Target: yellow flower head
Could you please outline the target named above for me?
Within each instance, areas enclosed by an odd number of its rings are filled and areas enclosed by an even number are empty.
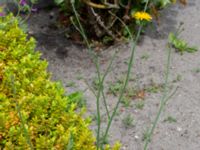
[[[142,20],[151,21],[152,19],[151,15],[145,12],[135,12],[137,13],[132,13],[132,17],[136,19],[137,20]]]

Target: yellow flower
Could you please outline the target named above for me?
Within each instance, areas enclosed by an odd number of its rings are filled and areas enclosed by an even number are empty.
[[[145,12],[135,12],[137,13],[132,13],[132,17],[136,19],[137,20],[142,20],[151,21],[152,19],[151,15]]]

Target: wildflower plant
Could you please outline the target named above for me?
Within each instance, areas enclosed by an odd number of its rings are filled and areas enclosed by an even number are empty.
[[[97,124],[96,145],[97,149],[99,149],[103,150],[110,147],[107,145],[103,145],[105,144],[100,141],[105,141],[108,137],[109,133],[113,120],[113,119],[117,114],[120,102],[122,102],[130,77],[130,72],[131,74],[132,67],[135,61],[135,57],[136,45],[138,41],[142,31],[145,24],[144,21],[151,21],[152,17],[151,16],[148,12],[149,5],[152,1],[148,0],[144,0],[145,4],[143,10],[138,12],[137,11],[131,16],[134,18],[138,21],[140,21],[138,25],[139,25],[135,39],[133,36],[130,29],[127,25],[125,21],[113,13],[111,11],[110,14],[116,17],[117,21],[119,21],[126,30],[130,38],[131,50],[130,58],[128,62],[128,64],[127,73],[125,78],[122,83],[123,83],[119,93],[118,99],[115,106],[112,109],[112,111],[108,111],[106,100],[103,89],[105,79],[112,65],[113,59],[115,59],[115,55],[113,55],[113,56],[108,67],[104,73],[101,72],[99,67],[99,60],[98,55],[94,55],[96,54],[92,51],[92,48],[87,37],[86,32],[88,30],[84,30],[84,26],[81,23],[81,16],[78,12],[78,9],[74,6],[76,6],[76,1],[74,0],[70,0],[71,3],[75,18],[75,20],[72,19],[73,23],[82,36],[84,40],[87,45],[90,56],[91,56],[96,67],[97,74],[98,78],[98,82],[97,93],[93,93],[96,97],[96,107],[97,113],[96,118]],[[149,128],[145,134],[144,145],[144,150],[147,150],[149,144],[161,114],[168,100],[176,93],[177,89],[177,87],[172,93],[168,88],[168,83],[170,68],[171,53],[172,45],[173,44],[169,43],[166,68],[165,80],[163,94],[160,101],[160,105],[159,109],[152,126]],[[101,123],[102,115],[100,109],[100,102],[102,96],[104,106],[107,112],[108,121],[105,129],[101,127]],[[126,122],[131,125],[132,120],[129,116]],[[160,1],[158,2],[168,2],[164,0]],[[100,133],[103,133],[103,136],[100,135]],[[161,3],[164,4],[168,4],[166,3]],[[94,5],[92,4],[87,4],[90,5]],[[77,26],[75,23],[76,20]],[[99,5],[96,6],[99,7]],[[140,106],[143,107],[143,105]]]

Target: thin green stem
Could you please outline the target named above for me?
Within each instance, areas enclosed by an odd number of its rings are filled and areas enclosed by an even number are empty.
[[[167,64],[166,69],[167,67],[165,78],[164,89],[162,99],[161,97],[160,107],[156,116],[155,120],[154,120],[152,128],[151,128],[145,141],[144,150],[147,150],[148,145],[150,141],[152,135],[157,124],[162,111],[166,103],[165,102],[166,96],[167,98],[168,90],[168,83],[169,75],[170,67],[171,51],[172,51],[170,47],[168,50]]]
[[[165,106],[167,101],[168,101],[170,97],[171,99],[171,96],[167,97],[168,93],[168,84],[170,69],[171,51],[172,53],[172,44],[170,43],[168,43],[168,50],[167,61],[166,70],[165,77],[164,88],[163,95],[160,101],[160,105],[159,109],[152,126],[148,132],[148,135],[145,141],[144,148],[144,150],[147,150],[148,144],[149,144],[154,131],[159,119],[162,112]],[[180,30],[181,24],[175,34],[176,37],[177,33],[178,35]],[[176,88],[175,93],[177,89],[178,88]],[[173,44],[173,41],[172,42]]]
[[[108,107],[108,106],[104,92],[104,90],[100,91],[103,93],[101,93],[102,95],[104,104],[106,111],[106,115],[107,113],[108,120],[110,120],[110,113]]]
[[[119,21],[123,24],[129,34],[130,37],[132,42],[131,47],[131,54],[130,59],[128,65],[128,69],[124,83],[124,84],[120,93],[119,97],[112,114],[109,121],[108,122],[103,139],[106,139],[107,136],[112,123],[113,119],[115,116],[118,109],[120,103],[123,97],[127,86],[129,81],[131,70],[134,62],[135,54],[136,45],[138,41],[141,34],[142,28],[143,28],[143,24],[140,24],[135,40],[133,40],[133,37],[129,29],[126,25],[120,18],[116,16]],[[147,0],[146,5],[145,3],[144,11],[146,11],[149,1]],[[102,149],[102,146],[101,147]]]
[[[107,127],[105,133],[103,137],[103,142],[106,138],[111,125],[113,119],[116,114],[116,112],[123,97],[125,91],[128,84],[130,74],[131,70],[134,60],[134,56],[135,52],[136,44],[137,43],[141,33],[143,25],[141,24],[139,27],[138,33],[137,33],[135,41],[134,41],[131,33],[127,26],[123,23],[129,34],[132,40],[131,50],[132,50],[130,59],[128,67],[128,70],[126,78],[124,82],[124,85],[121,91],[118,101],[110,118],[108,121]],[[104,144],[100,143],[100,126],[101,120],[100,111],[99,106],[100,108],[99,102],[101,94],[103,90],[104,76],[102,79],[101,76],[99,66],[99,62],[95,60],[98,60],[98,58],[94,55],[92,55],[94,60],[94,62],[96,66],[99,82],[99,87],[97,97],[97,103],[96,101],[97,109],[97,122],[98,126],[97,133],[97,148],[98,150],[100,146],[102,150],[103,149],[103,145]],[[79,19],[78,14],[75,8],[74,4],[74,0],[71,0],[72,7],[75,14],[75,16],[79,26],[80,32],[89,49],[90,54],[91,52],[91,48],[87,39],[86,35],[82,26]],[[145,11],[146,11],[148,4],[149,0],[147,0],[144,10]],[[106,73],[103,75],[105,76],[108,74]],[[118,19],[122,22],[124,22],[120,20],[121,19]],[[106,104],[105,104],[106,106],[108,105]]]
[[[135,51],[136,44],[139,38],[142,28],[140,25],[135,41],[133,45],[132,50],[130,61],[128,66],[128,70],[124,84],[122,89],[120,93],[120,95],[118,99],[117,103],[114,109],[109,121],[108,122],[107,126],[103,139],[106,139],[109,130],[114,117],[115,116],[120,103],[124,95],[126,88],[127,87],[130,76],[131,69],[133,64]]]
[[[117,52],[115,52],[111,59],[111,60],[103,76],[102,81],[101,79],[102,85],[104,83],[105,79],[109,72],[112,66],[113,62],[116,57]],[[103,98],[104,106],[105,106],[108,119],[110,120],[110,113],[109,112],[107,103],[105,94],[104,93],[104,86],[101,92]]]
[[[79,26],[80,32],[80,33],[82,36],[89,50],[89,54],[91,55],[97,71],[98,80],[99,84],[98,92],[97,94],[96,101],[97,117],[97,127],[98,125],[97,130],[97,149],[99,149],[100,143],[100,135],[101,123],[100,106],[100,102],[101,92],[103,88],[103,84],[100,71],[99,62],[98,58],[94,53],[91,48],[91,47],[87,38],[84,30],[80,22],[79,17],[74,4],[76,2],[73,0],[71,0],[72,8],[74,12],[75,16]]]

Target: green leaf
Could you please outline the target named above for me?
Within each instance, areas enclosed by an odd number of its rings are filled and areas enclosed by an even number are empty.
[[[192,53],[197,51],[199,49],[196,47],[189,47],[187,50],[187,52]]]
[[[70,133],[69,142],[67,146],[67,150],[73,150],[74,144],[73,135],[74,134]]]
[[[59,5],[65,1],[63,0],[54,0],[57,5]]]
[[[193,46],[192,47],[188,45],[188,43],[182,39],[178,38],[174,33],[170,33],[168,37],[168,41],[178,52],[183,53],[184,51],[187,52],[192,53],[197,51],[197,48]]]
[[[160,1],[161,5],[161,8],[163,8],[167,5],[171,3],[171,1],[169,0],[162,0]]]
[[[32,4],[34,4],[38,3],[38,0],[30,0]]]

